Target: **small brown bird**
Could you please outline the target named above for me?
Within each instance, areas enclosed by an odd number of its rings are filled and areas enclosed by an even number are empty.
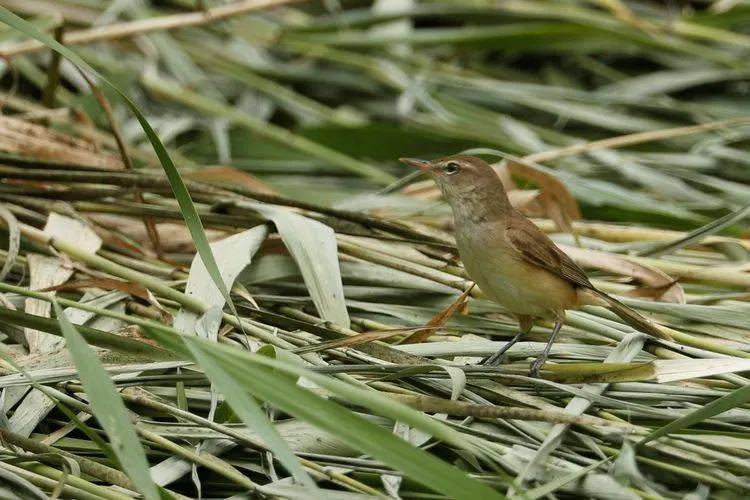
[[[484,360],[485,365],[499,363],[504,353],[526,333],[531,330],[535,318],[555,320],[553,332],[543,352],[532,365],[531,374],[537,376],[563,323],[566,310],[588,305],[607,306],[632,327],[660,338],[670,338],[659,327],[625,305],[593,286],[583,270],[528,219],[511,205],[501,180],[491,166],[479,158],[459,155],[430,161],[401,157],[401,162],[429,173],[435,181],[452,208],[455,224],[455,235],[459,253],[468,274],[487,297],[501,305],[517,317],[521,331],[496,354]]]

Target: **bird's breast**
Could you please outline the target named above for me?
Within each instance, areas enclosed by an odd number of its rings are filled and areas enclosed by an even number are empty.
[[[480,224],[469,227],[457,228],[456,237],[459,252],[468,275],[479,287],[488,298],[496,302],[514,314],[546,318],[559,317],[563,311],[577,305],[577,294],[572,285],[548,271],[532,264],[523,259],[518,251],[506,238],[503,228],[497,228],[495,224]]]

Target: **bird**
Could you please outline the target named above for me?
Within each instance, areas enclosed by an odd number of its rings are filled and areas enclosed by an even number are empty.
[[[479,287],[485,296],[503,307],[519,321],[519,332],[497,352],[482,362],[488,365],[500,364],[506,351],[532,329],[535,319],[554,320],[554,328],[544,349],[531,366],[530,376],[538,377],[565,319],[565,311],[588,305],[606,306],[633,328],[662,339],[670,338],[669,334],[659,326],[616,299],[595,287],[581,268],[529,219],[511,205],[503,184],[494,169],[481,158],[463,155],[454,155],[430,161],[413,158],[399,158],[402,163],[426,172],[432,177],[452,209],[458,252],[467,274]]]

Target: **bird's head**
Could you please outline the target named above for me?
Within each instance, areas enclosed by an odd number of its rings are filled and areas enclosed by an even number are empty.
[[[487,197],[507,198],[502,183],[493,168],[483,160],[474,156],[456,155],[431,161],[409,158],[400,158],[401,162],[429,173],[454,209],[457,203],[470,204],[477,202],[484,203]]]

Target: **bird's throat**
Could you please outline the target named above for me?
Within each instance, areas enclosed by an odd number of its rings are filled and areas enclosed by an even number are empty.
[[[450,197],[449,202],[452,208],[455,224],[471,222],[476,223],[482,223],[498,221],[507,218],[512,210],[512,208],[507,195],[503,189],[485,189],[479,188],[463,194],[459,197]]]

